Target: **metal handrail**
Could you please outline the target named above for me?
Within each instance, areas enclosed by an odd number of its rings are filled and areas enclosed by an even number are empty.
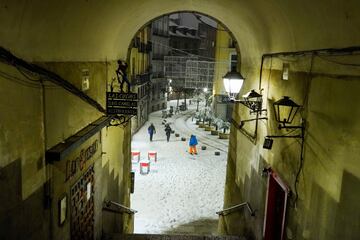
[[[125,206],[119,203],[112,201],[104,201],[103,207],[103,211],[104,210],[117,213],[123,213],[134,214],[138,212],[138,211]],[[115,208],[117,209],[110,208],[113,206],[117,207]]]
[[[251,208],[250,203],[246,202],[236,205],[233,206],[222,210],[217,212],[216,213],[216,214],[224,216],[234,212],[244,207],[248,207],[247,208],[249,211],[251,215],[251,216],[255,216],[255,211]]]

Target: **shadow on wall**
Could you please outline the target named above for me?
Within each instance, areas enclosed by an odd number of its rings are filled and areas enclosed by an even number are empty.
[[[340,202],[338,203],[317,184],[313,184],[312,189],[312,194],[309,213],[306,215],[310,223],[318,222],[318,224],[308,224],[307,229],[303,229],[301,235],[310,239],[357,239],[360,235],[360,206],[359,202],[360,196],[360,179],[347,171],[343,172]],[[333,231],[329,231],[331,228]]]
[[[250,178],[246,175],[244,186],[245,192],[245,196],[248,196],[248,201],[251,205],[255,213],[255,217],[250,216],[249,212],[244,213],[245,215],[245,224],[246,226],[244,232],[244,236],[248,239],[262,239],[262,234],[263,228],[265,207],[267,188],[267,181],[268,177],[261,174],[264,168],[268,166],[263,157],[260,154],[259,159],[259,165],[258,169],[251,168],[251,174]]]
[[[241,199],[242,193],[241,189],[236,183],[236,166],[233,160],[229,158],[228,160],[226,178],[225,190],[224,201],[224,209],[241,203]],[[218,232],[222,235],[240,235],[244,233],[243,228],[244,230],[244,215],[242,211],[238,211],[225,216],[220,216],[219,219]]]
[[[1,188],[0,195],[0,239],[27,239],[32,240],[45,239],[49,239],[49,231],[48,233],[49,225],[48,210],[44,210],[44,188],[40,188],[37,190],[25,200],[22,199],[22,186],[21,163],[21,159],[18,159],[0,170],[0,184]]]
[[[118,177],[115,178],[114,168],[110,174],[109,167],[109,162],[104,165],[102,170],[103,174],[98,186],[102,192],[103,200],[109,200],[117,202],[119,201],[119,192],[118,181],[119,181]],[[102,211],[102,232],[106,234],[118,233],[122,233],[123,224],[122,219],[122,214],[115,213],[111,212]]]

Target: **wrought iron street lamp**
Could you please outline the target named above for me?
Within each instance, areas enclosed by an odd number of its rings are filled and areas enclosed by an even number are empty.
[[[260,119],[265,119],[266,121],[267,117],[259,118],[259,112],[261,116],[262,111],[267,111],[262,109],[262,95],[258,93],[254,90],[252,90],[244,95],[243,95],[241,100],[236,99],[237,94],[239,93],[243,85],[245,78],[238,72],[234,68],[223,77],[223,79],[225,89],[229,96],[229,102],[236,103],[240,103],[250,109],[250,114],[255,113],[257,118],[252,119],[242,120],[238,126],[241,129],[245,122],[256,121]]]
[[[286,124],[291,124],[296,114],[300,108],[301,106],[297,104],[293,101],[288,96],[284,96],[283,98],[273,103],[274,110],[275,116],[276,121],[284,125],[279,127],[281,128],[285,128],[290,126],[286,126]]]
[[[243,100],[237,101],[235,102],[239,102],[247,107],[254,113],[261,111],[262,111],[262,95],[258,93],[254,90],[251,90],[251,91],[247,93],[242,96]]]
[[[296,135],[269,135],[265,137],[265,142],[263,147],[267,149],[271,149],[272,143],[273,138],[301,138],[301,160],[303,157],[303,149],[305,129],[305,123],[304,119],[301,119],[301,124],[297,126],[289,126],[292,122],[301,107],[301,106],[291,100],[289,96],[284,96],[283,98],[273,103],[274,110],[275,116],[276,121],[280,124],[278,128],[281,129],[285,128],[286,129],[299,129],[301,130],[300,134]]]

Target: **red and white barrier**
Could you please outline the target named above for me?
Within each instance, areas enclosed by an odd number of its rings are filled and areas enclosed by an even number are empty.
[[[148,151],[148,160],[153,161],[155,161],[156,163],[157,159],[157,152],[155,151]]]
[[[150,161],[146,160],[142,160],[141,162],[140,160],[140,174],[145,175],[149,173],[150,171]]]
[[[138,150],[132,150],[131,153],[131,160],[132,162],[136,162],[136,163],[140,161],[140,151]]]

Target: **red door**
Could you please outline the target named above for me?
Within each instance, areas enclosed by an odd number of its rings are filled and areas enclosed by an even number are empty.
[[[265,211],[264,228],[264,240],[283,240],[283,235],[285,223],[285,219],[287,200],[288,192],[289,192],[288,188],[277,175],[272,171],[268,178],[268,185],[266,207]]]

